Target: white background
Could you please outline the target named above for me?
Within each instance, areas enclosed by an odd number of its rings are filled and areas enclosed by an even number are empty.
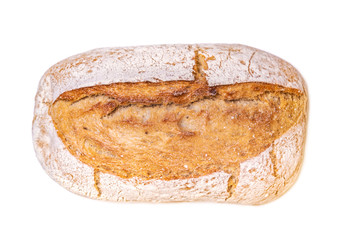
[[[0,188],[0,239],[266,239],[360,239],[360,177],[360,129],[359,125],[360,53],[360,8],[355,1],[194,1],[155,1],[64,1],[1,1],[0,8],[1,123]],[[105,202],[87,199],[68,192],[48,177],[39,164],[33,151],[31,129],[35,96],[39,79],[50,66],[69,56],[98,47],[144,45],[165,43],[242,43],[273,53],[292,63],[303,75],[307,81],[310,94],[310,117],[305,162],[300,177],[294,187],[279,200],[263,206],[248,206],[206,203],[148,204],[129,204]]]

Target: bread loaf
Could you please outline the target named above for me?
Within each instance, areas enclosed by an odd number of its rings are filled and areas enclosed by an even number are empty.
[[[72,192],[92,198],[116,201],[139,201],[160,202],[183,201],[211,201],[248,204],[262,204],[277,198],[293,185],[299,173],[303,158],[306,129],[308,100],[305,82],[296,69],[282,59],[257,49],[241,45],[213,44],[193,45],[167,45],[97,49],[65,59],[50,68],[41,79],[36,97],[33,125],[33,137],[36,154],[44,169],[53,179]]]

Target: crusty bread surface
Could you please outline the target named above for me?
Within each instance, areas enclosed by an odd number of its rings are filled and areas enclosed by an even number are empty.
[[[70,191],[92,198],[116,201],[146,201],[157,202],[180,201],[212,201],[251,204],[262,204],[278,198],[292,186],[298,176],[302,162],[306,132],[307,110],[307,95],[305,83],[296,69],[284,61],[268,53],[242,45],[167,45],[136,47],[96,49],[67,59],[51,67],[41,79],[36,99],[33,133],[35,150],[42,165],[51,177]]]

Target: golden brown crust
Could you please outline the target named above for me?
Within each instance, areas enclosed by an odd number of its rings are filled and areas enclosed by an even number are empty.
[[[206,85],[218,87],[216,100],[218,105],[222,101],[229,103],[236,102],[220,98],[244,97],[236,104],[257,103],[239,91],[222,89],[221,85],[230,85],[238,83],[256,83],[271,84],[287,88],[278,92],[281,96],[290,96],[284,103],[294,96],[293,100],[299,98],[307,105],[307,93],[305,83],[300,73],[290,64],[275,56],[260,50],[239,44],[198,44],[196,45],[167,45],[96,49],[66,59],[51,67],[42,77],[36,97],[33,127],[34,146],[38,159],[50,177],[70,191],[91,198],[115,201],[145,201],[158,202],[181,201],[212,201],[248,204],[258,204],[267,202],[279,197],[294,183],[302,162],[303,156],[307,117],[307,110],[300,109],[300,116],[293,126],[272,142],[268,148],[254,157],[250,157],[236,166],[240,171],[231,172],[231,168],[221,168],[212,174],[204,175],[201,171],[199,177],[168,180],[158,178],[146,178],[140,177],[124,178],[109,171],[106,167],[99,169],[97,163],[91,164],[91,160],[85,163],[64,145],[63,135],[55,127],[49,109],[64,100],[53,102],[63,93],[82,88],[108,85],[113,83],[160,82],[176,82],[192,80],[201,86],[192,89],[202,89],[204,95],[211,93]],[[141,98],[135,98],[132,104],[125,102],[133,100],[123,98],[122,103],[104,95],[96,95],[84,98],[79,102],[74,101],[72,107],[88,104],[95,116],[92,123],[102,123],[95,118],[100,113],[115,117],[119,110],[134,109],[133,113],[124,115],[124,117],[133,117],[127,126],[133,125],[132,130],[137,130],[134,120],[142,120],[135,110],[157,107],[185,106],[187,100],[195,102],[191,108],[201,110],[198,103],[211,100],[212,96],[201,97],[202,94],[187,93],[180,89],[178,92],[174,91],[168,94],[182,95],[184,104],[171,103],[171,98],[163,98],[167,105],[141,104]],[[278,124],[279,130],[289,120],[286,116],[287,110],[283,110],[285,117],[278,117],[282,120]],[[100,128],[92,135],[103,137],[109,133]],[[257,108],[261,113],[271,113],[266,106],[269,102]],[[185,130],[183,138],[198,137]],[[156,120],[173,118],[160,114]],[[271,124],[258,124],[259,128],[271,126]],[[103,154],[113,154],[102,147]],[[276,93],[270,91],[265,94],[269,97]],[[81,117],[76,119],[81,127]],[[136,138],[126,138],[130,140],[137,142]],[[156,94],[152,95],[156,104]],[[91,147],[91,143],[87,142],[86,146]],[[193,125],[180,124],[184,127]],[[280,104],[284,107],[291,104]],[[219,94],[223,90],[228,93]],[[154,137],[149,133],[146,137]],[[124,129],[129,132],[132,128]],[[95,102],[90,105],[90,100]],[[239,161],[235,156],[234,161]],[[266,98],[258,98],[262,101]],[[69,121],[72,117],[66,117]],[[144,127],[139,125],[140,130]],[[58,120],[62,122],[59,115]]]
[[[304,107],[303,98],[300,91],[272,84],[256,83],[245,83],[212,87],[192,81],[174,81],[158,83],[120,83],[83,88],[66,92],[60,95],[50,108],[50,112],[59,136],[69,151],[84,163],[102,172],[113,174],[122,178],[162,179],[167,180],[199,177],[220,171],[237,175],[240,162],[255,156],[269,147],[271,143],[295,124]]]
[[[62,93],[57,100],[76,101],[85,97],[103,95],[112,98],[122,105],[134,104],[147,105],[162,104],[160,105],[177,104],[182,104],[196,101],[209,96],[214,95],[212,88],[205,85],[187,81],[175,81],[171,82],[166,82],[152,83],[148,82],[132,83],[120,83],[82,88]]]

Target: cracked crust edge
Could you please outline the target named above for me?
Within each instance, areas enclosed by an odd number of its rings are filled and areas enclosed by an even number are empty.
[[[112,67],[117,63],[108,60],[121,55],[125,58],[126,53],[137,53],[146,58],[146,53],[159,51],[171,58],[177,51],[177,63],[164,64],[168,68],[170,73],[163,78],[156,74],[151,77],[150,81],[170,81],[176,79],[180,80],[193,75],[194,59],[194,49],[201,49],[201,53],[206,57],[207,69],[204,70],[210,85],[231,84],[235,82],[250,82],[254,80],[249,78],[248,69],[243,58],[247,58],[255,69],[253,77],[258,79],[259,74],[259,59],[253,60],[254,56],[265,56],[279,66],[272,71],[281,71],[269,75],[266,68],[263,76],[264,82],[273,83],[288,87],[293,87],[303,91],[306,96],[306,86],[300,74],[288,63],[268,53],[256,50],[258,54],[250,56],[249,53],[254,53],[254,49],[243,45],[206,44],[202,45],[170,45],[117,48],[97,49],[68,58],[49,69],[41,79],[36,97],[33,125],[33,133],[34,147],[39,160],[48,175],[67,189],[75,193],[92,198],[116,201],[139,201],[160,202],[183,201],[209,201],[228,202],[248,204],[261,204],[276,198],[293,184],[300,170],[303,154],[290,156],[280,152],[287,147],[278,143],[274,145],[279,150],[275,153],[279,163],[285,166],[283,175],[267,180],[267,187],[257,185],[254,179],[248,187],[243,179],[246,175],[242,171],[250,166],[254,166],[258,169],[264,171],[260,175],[267,174],[266,169],[270,170],[275,168],[271,164],[271,157],[263,157],[267,150],[255,158],[245,161],[237,178],[239,184],[233,189],[231,194],[227,191],[231,177],[228,173],[219,172],[203,177],[193,179],[166,181],[157,180],[153,181],[144,181],[137,179],[124,180],[108,174],[98,173],[92,168],[87,166],[68,153],[56,133],[51,120],[47,113],[48,106],[55,100],[58,95],[65,91],[96,84],[107,84],[112,82],[139,81],[148,81],[146,73],[143,78],[134,79],[131,71],[127,73],[129,78],[124,75],[109,73],[109,71],[118,71],[119,67]],[[285,136],[297,136],[297,144],[291,147],[297,150],[303,149],[299,142],[304,142],[306,121],[307,117],[305,113],[302,123],[295,126],[280,138],[279,143]],[[231,61],[236,61],[244,66],[245,70],[239,68],[240,74],[247,74],[241,79],[228,80],[228,74],[221,69],[230,64],[223,61],[227,59]],[[93,74],[91,68],[98,70],[102,74],[107,73],[105,79]],[[144,67],[148,61],[135,60],[134,65]],[[212,80],[220,74],[224,74],[225,78],[214,81]],[[279,76],[277,80],[272,82],[271,75]],[[103,63],[99,66],[106,69],[99,69],[98,61]],[[283,78],[290,78],[285,83]],[[136,75],[141,73],[139,67]],[[289,176],[284,173],[291,172]],[[229,59],[228,53],[232,53]],[[249,175],[247,180],[252,179]]]

